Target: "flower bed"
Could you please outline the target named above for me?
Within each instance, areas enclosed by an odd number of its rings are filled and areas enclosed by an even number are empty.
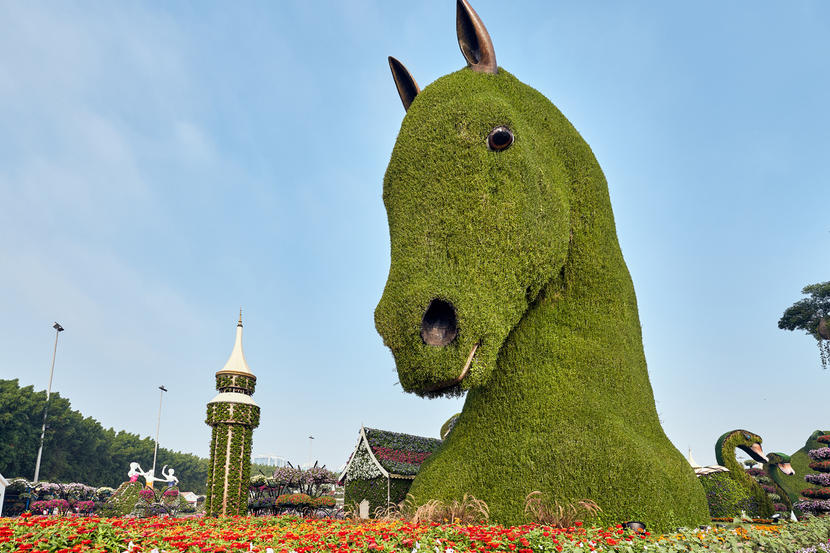
[[[802,496],[812,499],[830,499],[830,487],[823,488],[811,489],[806,489],[802,491]]]
[[[812,474],[807,474],[805,477],[805,481],[817,485],[825,487],[830,487],[830,473],[826,473]]]
[[[830,518],[815,518],[808,522],[779,525],[750,525],[654,536],[647,532],[638,534],[620,527],[605,529],[578,526],[562,529],[536,525],[505,527],[494,525],[411,524],[399,521],[379,521],[305,520],[290,516],[276,517],[191,518],[105,519],[100,518],[23,516],[19,518],[0,519],[0,553],[44,553],[119,552],[149,553],[154,549],[167,552],[218,553],[244,552],[307,553],[326,551],[338,553],[417,550],[421,553],[512,551],[519,553],[613,551],[636,553],[642,552],[699,551],[717,552],[766,550],[780,552],[795,552],[826,543],[830,525]]]

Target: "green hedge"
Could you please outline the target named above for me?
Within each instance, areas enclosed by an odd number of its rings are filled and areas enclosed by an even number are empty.
[[[758,498],[754,495],[743,485],[730,476],[728,472],[719,472],[699,477],[705,491],[711,516],[717,518],[726,518],[740,516],[742,510],[748,515],[757,518],[760,514]]]
[[[387,504],[387,479],[382,477],[365,480],[347,480],[344,492],[344,504],[349,510],[354,504],[358,504],[364,499],[369,500],[369,516],[374,516],[376,508],[385,508]],[[405,499],[412,483],[410,479],[391,479],[389,491],[391,503],[398,504]]]
[[[144,487],[143,483],[137,481],[135,482],[123,482],[106,502],[102,509],[102,516],[123,516],[132,512],[140,498],[139,493]]]
[[[656,530],[698,526],[709,520],[705,495],[686,459],[669,441],[659,423],[645,361],[634,289],[619,247],[605,178],[588,145],[549,100],[502,69],[495,75],[477,73],[466,68],[436,80],[417,95],[405,115],[384,180],[383,197],[388,216],[391,244],[391,265],[384,293],[375,313],[376,327],[395,357],[400,382],[405,390],[427,397],[469,391],[461,416],[441,448],[422,464],[411,490],[417,502],[461,499],[465,492],[487,502],[493,522],[523,524],[525,496],[536,489],[564,505],[587,497],[601,505],[600,525],[640,519]],[[423,315],[435,298],[451,303],[457,319],[458,336],[446,347],[426,346],[419,333]],[[502,124],[512,129],[516,142],[501,152],[489,150],[487,134]],[[467,377],[457,386],[448,386],[458,375],[475,345],[480,343]]]

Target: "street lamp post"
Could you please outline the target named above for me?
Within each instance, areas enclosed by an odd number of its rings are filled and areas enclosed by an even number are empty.
[[[160,426],[160,421],[162,405],[163,395],[164,392],[167,392],[167,389],[163,386],[159,386],[160,392],[160,399],[158,415],[157,428],[155,443],[153,462],[151,472],[155,478],[156,459],[157,460],[158,445]],[[152,481],[147,483],[152,487]]]
[[[314,438],[313,436],[309,436],[309,462],[309,467],[311,467],[313,455],[312,457],[312,446]]]
[[[39,478],[39,474],[46,427],[49,401],[50,397],[53,378],[58,338],[59,333],[65,329],[58,323],[56,321],[53,326],[56,332],[55,342],[53,352],[53,356],[51,364],[49,382],[47,390],[46,400],[44,408],[42,429],[37,457],[33,483],[37,485]]]

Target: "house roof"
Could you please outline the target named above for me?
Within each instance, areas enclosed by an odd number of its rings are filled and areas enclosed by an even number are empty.
[[[180,494],[182,498],[189,502],[194,503],[192,502],[197,502],[199,496],[193,492],[189,491],[185,491]]]
[[[438,449],[442,442],[438,439],[418,436],[376,429],[364,428],[367,442],[373,454],[384,469],[390,473],[405,476],[416,476],[422,462]]]
[[[395,478],[414,478],[418,471],[422,462],[438,449],[441,443],[440,439],[424,437],[376,429],[362,427],[360,433],[360,439],[356,447],[355,452],[361,447],[367,448],[373,461],[384,476]],[[338,480],[342,481],[345,477],[354,456],[354,451]]]

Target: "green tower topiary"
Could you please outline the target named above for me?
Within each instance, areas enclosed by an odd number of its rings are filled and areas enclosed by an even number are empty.
[[[205,510],[208,516],[224,516],[243,515],[247,513],[247,504],[253,429],[259,425],[260,408],[251,397],[255,390],[256,378],[247,365],[242,348],[242,322],[241,311],[236,333],[236,339],[231,355],[223,369],[216,373],[216,388],[220,393],[208,403],[206,423],[212,427],[212,431]]]
[[[719,437],[716,443],[715,448],[717,463],[729,469],[729,476],[743,487],[747,497],[752,499],[749,505],[745,510],[749,516],[766,518],[771,517],[774,511],[772,502],[765,492],[754,478],[748,474],[738,462],[735,455],[735,449],[739,448],[757,461],[763,463],[769,462],[761,447],[762,438],[758,435],[741,429],[728,432]]]
[[[385,176],[383,194],[390,228],[391,266],[383,296],[375,311],[376,327],[395,357],[400,382],[406,391],[429,397],[468,392],[463,411],[439,450],[423,464],[410,492],[420,504],[432,499],[448,501],[470,494],[488,503],[492,520],[507,524],[523,523],[526,494],[538,490],[561,504],[590,498],[600,504],[599,524],[639,519],[655,530],[696,526],[709,520],[704,493],[687,461],[668,440],[659,423],[645,362],[633,285],[619,247],[605,178],[587,143],[549,100],[496,65],[493,48],[483,24],[466,1],[457,1],[457,27],[460,49],[471,66],[441,78],[421,91],[401,62],[390,58],[394,80],[407,111]]]

